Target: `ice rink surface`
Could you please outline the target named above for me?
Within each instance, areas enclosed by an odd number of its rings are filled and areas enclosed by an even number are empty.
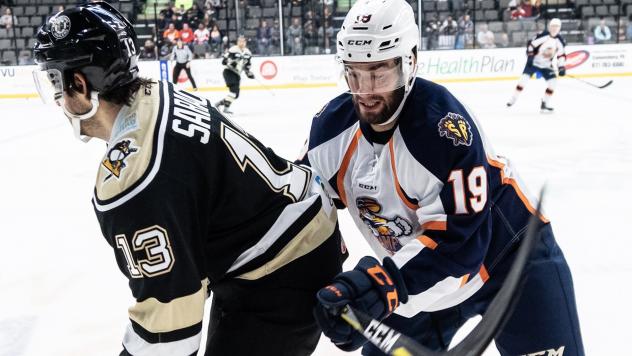
[[[95,139],[86,146],[73,138],[70,127],[60,112],[45,106],[37,99],[0,99],[0,160],[2,169],[0,193],[0,356],[97,356],[118,354],[127,317],[127,307],[133,303],[125,278],[118,270],[111,250],[101,235],[90,201],[99,161],[105,150],[105,144]],[[628,355],[632,313],[629,303],[632,287],[627,278],[632,272],[632,112],[632,78],[618,77],[610,87],[600,90],[571,79],[560,80],[553,104],[557,111],[550,115],[539,115],[540,98],[544,90],[544,82],[532,80],[514,108],[504,106],[515,84],[510,81],[444,84],[474,111],[497,152],[511,158],[534,193],[546,182],[548,189],[546,211],[573,273],[581,325],[587,355]],[[234,106],[234,120],[282,156],[292,160],[297,156],[308,133],[311,117],[329,99],[339,92],[335,88],[244,91]],[[350,270],[360,257],[370,252],[345,212],[340,214],[342,231],[352,254],[345,267]],[[343,355],[327,339],[322,338],[315,355]],[[199,92],[215,101],[223,97],[224,92]],[[592,82],[604,82],[609,78],[591,78]],[[485,355],[497,355],[493,347]]]

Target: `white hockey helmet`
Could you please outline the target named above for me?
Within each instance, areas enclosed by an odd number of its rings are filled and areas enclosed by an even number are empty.
[[[419,49],[420,33],[414,17],[413,8],[404,0],[358,0],[347,14],[340,30],[337,35],[337,58],[344,63],[365,62],[378,62],[395,58],[401,58],[404,80],[402,84],[406,86],[406,92],[410,90],[410,85],[416,74],[417,66],[412,59],[413,51]]]
[[[417,70],[417,62],[413,57],[419,48],[420,35],[418,27],[415,21],[413,9],[405,0],[358,0],[352,7],[346,16],[341,28],[337,35],[337,58],[344,67],[345,78],[351,94],[377,94],[391,92],[403,88],[404,92],[401,101],[389,118],[378,125],[388,125],[396,119],[402,110],[415,79]],[[392,59],[397,59],[394,67]]]

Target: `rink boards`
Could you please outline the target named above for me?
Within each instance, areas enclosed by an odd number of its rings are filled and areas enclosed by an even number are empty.
[[[523,68],[526,61],[525,48],[504,48],[496,49],[426,51],[419,53],[419,76],[439,82],[448,83],[511,80],[517,79]],[[253,57],[252,66],[256,79],[242,78],[242,90],[258,90],[327,87],[343,87],[341,80],[341,67],[337,62],[334,54],[311,56],[279,57]],[[613,44],[609,45],[571,46],[567,47],[567,67],[568,73],[578,77],[603,77],[632,76],[632,44]],[[0,67],[0,99],[37,97],[36,90],[33,84],[32,75],[35,66],[18,66],[14,67]],[[201,59],[192,61],[191,69],[194,77],[201,91],[226,91],[221,73],[223,69],[220,59]],[[139,63],[141,75],[156,79],[171,80],[173,62],[163,61],[145,61]],[[188,81],[186,75],[183,71],[177,81],[184,84]]]

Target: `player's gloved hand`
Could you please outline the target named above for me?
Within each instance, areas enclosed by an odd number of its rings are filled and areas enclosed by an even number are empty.
[[[527,59],[527,65],[529,66],[533,66],[534,58],[534,56],[528,56]]]
[[[254,74],[250,71],[246,71],[245,73],[246,75],[249,79],[253,79],[255,78]]]
[[[223,57],[225,58],[223,58],[221,63],[223,64],[221,65],[226,65],[228,63],[227,58]]]
[[[330,338],[335,345],[345,351],[356,350],[366,342],[365,338],[340,317],[341,310],[348,304],[360,311],[365,313],[375,319],[382,320],[392,313],[401,303],[405,303],[408,299],[408,293],[398,269],[392,259],[385,257],[383,266],[374,257],[364,256],[353,270],[341,273],[336,276],[331,284],[318,291],[317,296],[317,304],[314,310],[316,320],[326,336]]]
[[[559,76],[563,77],[564,76],[566,75],[566,70],[564,66],[560,66],[559,68],[558,66],[558,72]]]

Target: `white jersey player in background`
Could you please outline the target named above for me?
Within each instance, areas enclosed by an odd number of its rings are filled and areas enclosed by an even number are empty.
[[[514,93],[507,103],[508,108],[513,105],[533,74],[539,73],[546,81],[547,85],[544,96],[542,97],[541,108],[541,112],[552,112],[553,108],[550,104],[551,98],[555,90],[557,82],[557,75],[562,76],[566,75],[565,64],[566,55],[565,50],[565,40],[560,36],[561,22],[558,18],[553,18],[548,25],[548,29],[538,34],[530,40],[527,45],[527,61],[521,77],[517,85]]]

